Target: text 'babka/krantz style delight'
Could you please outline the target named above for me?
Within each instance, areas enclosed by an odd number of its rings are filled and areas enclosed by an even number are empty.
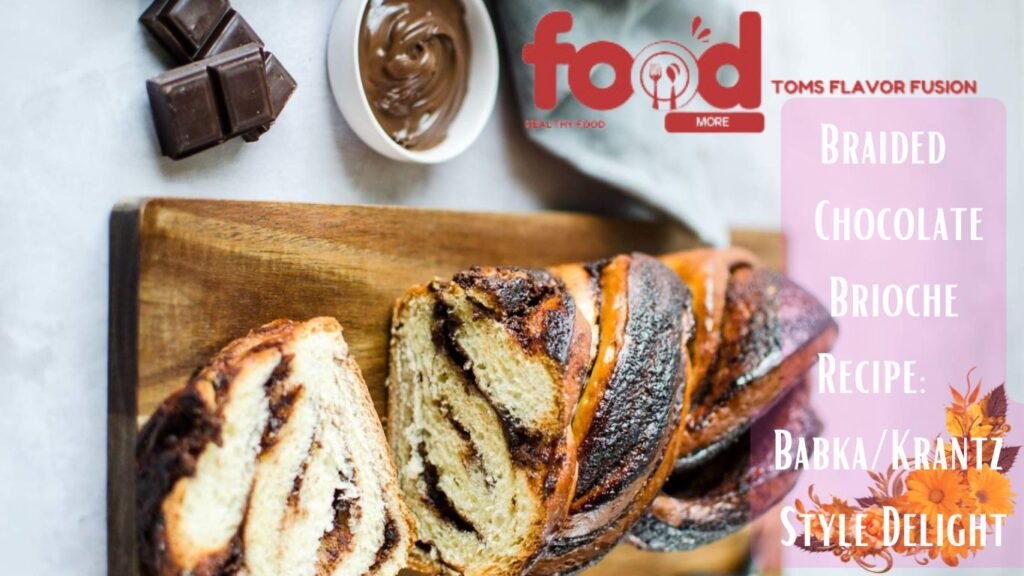
[[[394,575],[403,567],[414,536],[411,519],[396,487],[394,471],[383,432],[357,364],[351,359],[338,322],[330,318],[318,318],[302,323],[281,321],[269,324],[228,345],[151,416],[137,442],[137,499],[139,554],[144,574],[155,576],[204,575]]]

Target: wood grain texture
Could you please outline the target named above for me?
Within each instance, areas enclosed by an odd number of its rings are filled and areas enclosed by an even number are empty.
[[[109,494],[109,574],[132,574],[134,549],[132,512],[134,427],[127,423],[143,423],[164,398],[185,382],[195,369],[230,341],[275,318],[302,320],[321,315],[334,316],[344,325],[346,339],[361,368],[379,413],[385,418],[385,380],[391,307],[407,288],[476,264],[534,266],[598,259],[631,249],[656,254],[699,246],[692,233],[675,224],[617,220],[567,213],[498,214],[426,210],[392,207],[348,206],[166,199],[155,199],[118,207],[111,219]],[[778,233],[743,231],[735,233],[733,242],[752,249],[770,266],[781,267],[783,247]],[[660,555],[657,565],[663,565],[672,555]],[[592,575],[608,574],[601,565]]]

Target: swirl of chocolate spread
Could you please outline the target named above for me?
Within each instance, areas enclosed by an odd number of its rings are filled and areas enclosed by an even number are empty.
[[[442,142],[463,101],[467,88],[469,49],[468,31],[464,19],[464,8],[460,0],[370,0],[364,14],[359,43],[359,63],[363,88],[376,120],[394,141],[407,149],[420,150],[431,148]]]

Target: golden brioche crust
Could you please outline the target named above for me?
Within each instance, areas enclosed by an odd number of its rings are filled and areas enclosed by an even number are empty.
[[[705,468],[716,456],[734,446],[741,435],[796,385],[817,359],[817,354],[830,348],[837,335],[837,326],[822,305],[812,296],[785,277],[762,268],[753,256],[742,250],[700,249],[662,256],[661,260],[676,272],[695,294],[696,336],[690,345],[694,364],[690,404],[683,437],[678,446],[675,467],[667,484],[684,484],[689,476],[705,474]],[[716,507],[723,517],[706,521],[701,529],[678,530],[679,515],[668,512],[686,504],[663,492],[632,533],[631,541],[638,546],[669,550],[685,550],[724,535],[736,524],[728,506]],[[729,530],[709,527],[730,526]]]
[[[600,337],[590,375],[574,415],[573,428],[578,444],[579,476],[567,518],[551,539],[532,573],[547,574],[575,572],[600,559],[621,539],[654,498],[671,469],[675,446],[679,442],[689,362],[686,345],[692,330],[691,301],[689,291],[670,270],[656,260],[643,254],[629,254],[586,265],[564,266],[554,269],[570,278],[578,299],[598,297],[596,320]],[[598,290],[590,290],[594,283],[581,282],[581,268],[594,278]]]

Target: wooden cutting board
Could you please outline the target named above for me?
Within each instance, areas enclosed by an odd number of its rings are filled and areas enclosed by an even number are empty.
[[[391,305],[407,288],[476,264],[535,266],[598,259],[631,249],[656,254],[699,246],[697,239],[679,225],[609,219],[569,213],[471,213],[387,207],[345,206],[168,199],[151,199],[117,206],[111,217],[110,312],[108,432],[108,559],[110,576],[134,575],[134,442],[137,429],[166,396],[186,381],[195,368],[233,339],[277,317],[302,320],[321,315],[334,316],[342,323],[349,346],[361,367],[379,413],[386,417],[384,384]],[[685,568],[717,571],[727,553],[659,555],[623,550],[620,558],[647,574],[679,574]],[[783,248],[779,234],[736,230],[732,241],[755,252],[770,266],[781,268]],[[623,572],[616,553],[591,572],[596,576]],[[746,536],[719,545],[746,550]]]

